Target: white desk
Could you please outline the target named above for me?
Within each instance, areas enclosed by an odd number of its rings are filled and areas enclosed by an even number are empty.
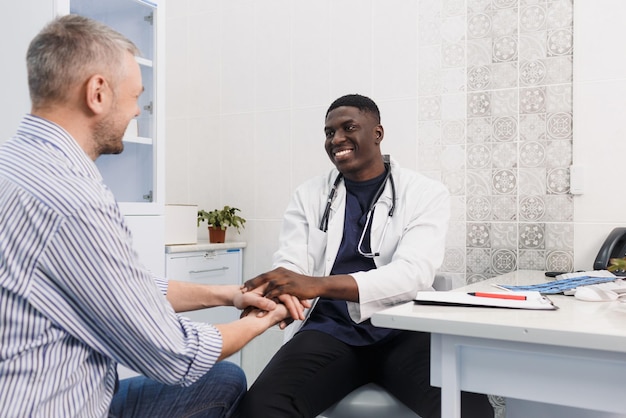
[[[411,302],[382,311],[372,316],[372,323],[377,326],[432,333],[431,383],[442,388],[442,418],[460,418],[460,391],[462,390],[613,413],[626,414],[626,302],[582,302],[568,296],[548,296],[560,309],[555,311],[536,311],[512,309],[415,305]],[[490,283],[522,285],[542,282],[546,279],[541,271],[517,271],[482,282],[461,288],[454,291],[496,290]]]

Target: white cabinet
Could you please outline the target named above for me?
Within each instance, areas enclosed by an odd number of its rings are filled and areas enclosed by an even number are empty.
[[[96,162],[105,182],[114,193],[134,237],[135,246],[144,264],[155,274],[160,276],[164,275],[165,263],[163,252],[165,223],[164,210],[165,195],[164,186],[165,117],[164,110],[164,28],[165,18],[164,1],[149,0],[56,0],[58,14],[72,13],[89,17],[102,22],[123,34],[136,44],[140,51],[137,61],[140,65],[144,90],[139,100],[141,114],[131,122],[124,138],[124,151],[118,155],[102,155]]]
[[[242,281],[242,256],[245,243],[237,242],[236,243],[214,244],[176,245],[166,246],[166,278],[204,284],[225,284],[240,285]],[[238,319],[240,313],[238,309],[230,306],[226,307],[217,307],[184,313],[182,314],[195,321],[216,324],[227,323]],[[237,364],[241,364],[240,352],[227,359]]]
[[[25,58],[29,43],[45,24],[56,16],[71,13],[81,14],[98,20],[121,32],[135,43],[141,51],[141,56],[137,58],[140,65],[145,90],[140,99],[141,115],[131,123],[132,128],[124,139],[125,149],[121,155],[101,156],[96,162],[107,184],[113,191],[138,245],[136,247],[145,265],[157,275],[163,275],[165,267],[164,247],[164,204],[165,200],[164,181],[165,122],[164,105],[164,80],[165,12],[163,0],[22,0],[11,3],[10,12],[0,14],[0,36],[4,58],[0,80],[0,144],[14,134],[21,117],[30,111]]]

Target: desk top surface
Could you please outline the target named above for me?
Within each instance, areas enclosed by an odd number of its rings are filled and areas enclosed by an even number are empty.
[[[577,300],[573,296],[550,295],[548,296],[560,309],[553,311],[525,310],[496,308],[417,305],[411,302],[393,307],[375,314],[372,318],[372,324],[379,326],[418,331],[514,341],[614,351],[626,353],[626,304],[619,301],[607,302],[588,302]],[[547,279],[542,271],[519,270],[477,283],[452,290],[465,292],[481,290],[500,291],[491,284],[529,285],[543,282]]]

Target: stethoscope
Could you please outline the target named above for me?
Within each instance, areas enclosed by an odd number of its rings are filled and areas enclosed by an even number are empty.
[[[373,258],[380,255],[380,250],[386,231],[394,212],[395,208],[396,193],[394,180],[391,174],[391,168],[387,155],[383,156],[385,160],[384,164],[386,172],[385,178],[376,192],[371,202],[368,210],[365,224],[357,248],[358,252],[363,256],[369,258]],[[371,222],[372,215],[380,197],[384,191],[387,181],[390,181],[392,192],[392,201],[388,212],[388,216],[381,237],[378,247],[376,252],[366,252],[362,250],[362,244],[367,230]],[[319,226],[320,231],[327,232],[331,205],[335,195],[337,188],[343,177],[342,173],[339,173],[336,178],[327,198],[327,201]]]

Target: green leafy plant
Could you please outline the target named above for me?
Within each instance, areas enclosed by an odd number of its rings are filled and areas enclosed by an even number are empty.
[[[197,227],[203,222],[206,222],[210,226],[224,230],[228,227],[235,227],[239,233],[240,228],[245,228],[245,224],[246,220],[242,217],[237,215],[236,212],[240,212],[240,209],[228,206],[224,206],[224,209],[215,209],[208,212],[202,209],[198,211],[197,220]]]

